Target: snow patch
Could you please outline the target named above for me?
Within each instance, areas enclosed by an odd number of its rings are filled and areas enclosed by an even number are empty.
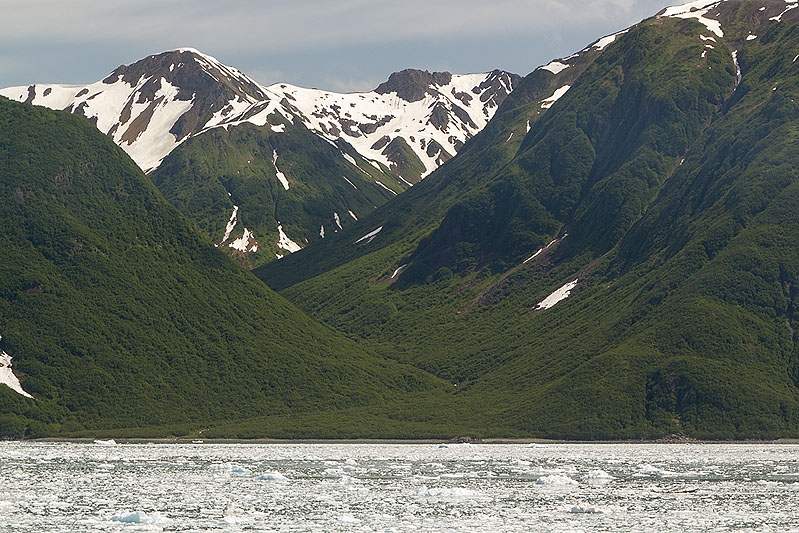
[[[276,176],[284,188],[287,192],[290,188],[289,182],[283,173],[278,169],[277,164],[278,154],[273,148],[273,163],[275,167],[276,171]]]
[[[375,180],[375,183],[395,196],[397,195],[397,193],[391,189],[389,188],[381,182],[377,180]]]
[[[291,253],[297,252],[303,248],[288,237],[284,231],[281,224],[278,222],[279,239],[277,243],[278,247]]]
[[[748,41],[749,41],[753,40],[757,38],[757,35],[751,34],[750,34],[744,39]]]
[[[13,372],[12,369],[12,357],[1,349],[0,351],[0,384],[3,384],[7,386],[17,393],[28,398],[33,398],[33,396],[24,391],[19,380]]]
[[[271,129],[273,132],[280,133],[284,133],[286,128],[285,124],[281,124],[277,125],[271,125]]]
[[[407,265],[408,264],[404,264],[400,266],[394,271],[390,277],[390,279],[395,279]]]
[[[240,238],[236,239],[229,244],[229,247],[237,250],[244,253],[248,251],[253,252],[257,251],[257,242],[250,246],[250,242],[251,238],[254,242],[254,234],[250,230],[245,227],[243,233],[243,234]]]
[[[737,50],[732,52],[732,57],[736,71],[736,86],[741,83],[742,77],[742,73],[737,58],[738,52]]]
[[[589,48],[595,48],[599,50],[602,50],[606,47],[611,44],[616,40],[618,36],[622,35],[628,31],[627,29],[624,30],[611,35],[609,35],[600,39]]]
[[[719,37],[723,37],[724,35],[719,21],[704,17],[709,11],[717,6],[720,2],[717,0],[696,0],[682,5],[669,7],[665,9],[661,17],[694,18],[707,27],[712,32]]]
[[[540,67],[540,69],[549,71],[554,74],[557,74],[562,71],[570,67],[570,65],[562,63],[558,61],[553,61],[548,64],[544,66]]]
[[[350,184],[353,188],[357,190],[357,187],[346,177],[342,176],[345,181]]]
[[[219,243],[220,245],[230,238],[230,236],[237,223],[237,214],[239,207],[235,205],[231,216],[226,226],[225,233],[221,242]]]
[[[793,4],[788,6],[785,10],[778,15],[774,17],[769,18],[770,21],[780,22],[782,17],[783,16],[789,11],[798,7],[799,7],[799,4]]]
[[[356,221],[358,220],[357,216],[350,210],[348,210],[348,214]]]
[[[557,89],[556,89],[552,96],[546,99],[542,100],[541,105],[541,109],[548,109],[558,100],[570,89],[570,85],[565,85]]]
[[[383,225],[379,227],[363,236],[354,242],[353,244],[357,244],[363,241],[367,241],[363,244],[369,244],[375,237],[383,229]]]
[[[579,279],[574,280],[569,282],[562,286],[536,305],[535,309],[542,310],[549,309],[561,301],[569,297],[573,289],[577,286]]]
[[[325,237],[325,232],[324,225],[321,225],[319,234],[322,239],[326,238]]]
[[[334,217],[334,220],[339,229],[343,229],[340,219],[340,218],[337,212],[335,212],[333,213]]]

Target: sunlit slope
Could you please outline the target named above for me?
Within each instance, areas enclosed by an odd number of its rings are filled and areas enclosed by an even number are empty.
[[[525,434],[592,438],[649,436],[678,432],[710,437],[773,437],[799,434],[799,413],[794,326],[799,240],[795,139],[799,28],[788,15],[769,21],[784,9],[772,1],[762,13],[752,2],[724,2],[701,12],[723,21],[723,38],[693,17],[654,17],[628,30],[588,63],[554,105],[542,112],[540,102],[565,83],[555,76],[544,94],[533,91],[544,79],[540,69],[525,78],[485,130],[433,175],[340,237],[343,252],[325,255],[323,246],[259,270],[259,276],[315,316],[384,353],[458,383],[458,396],[473,420],[499,420]],[[355,241],[381,227],[373,239]]]

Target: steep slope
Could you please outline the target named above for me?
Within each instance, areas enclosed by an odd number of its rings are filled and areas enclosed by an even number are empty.
[[[3,435],[17,435],[7,428],[21,428],[29,434],[49,434],[86,427],[136,427],[182,423],[199,427],[215,420],[233,420],[259,415],[318,411],[358,404],[377,404],[400,393],[439,386],[436,380],[416,370],[376,358],[303,314],[208,243],[165,199],[141,171],[119,148],[82,118],[0,99],[0,255],[0,344],[3,383],[12,385],[15,378],[33,400],[1,384],[0,429]]]
[[[431,176],[336,239],[256,271],[261,278],[315,316],[391,356],[458,383],[457,401],[465,407],[464,429],[490,427],[497,420],[530,435],[591,438],[655,436],[678,431],[705,437],[770,437],[799,435],[799,388],[795,342],[796,279],[799,266],[794,122],[797,118],[799,30],[794,2],[729,2],[696,2],[668,10],[571,57],[552,63],[526,77],[481,133]]]
[[[397,73],[373,92],[342,94],[281,84],[263,87],[238,71],[197,50],[185,48],[150,56],[132,64],[120,66],[105,79],[86,86],[35,85],[2,89],[0,95],[53,109],[63,109],[85,117],[120,145],[152,178],[170,202],[198,224],[216,244],[232,252],[244,265],[253,266],[275,259],[340,230],[347,223],[361,217],[433,171],[482,129],[519,80],[519,76],[501,71],[466,75],[408,70]]]

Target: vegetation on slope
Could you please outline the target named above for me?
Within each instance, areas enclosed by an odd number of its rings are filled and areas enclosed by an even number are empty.
[[[402,392],[437,388],[440,382],[420,371],[377,358],[302,313],[212,246],[162,195],[121,150],[82,118],[4,100],[0,101],[0,256],[0,349],[12,355],[15,370],[35,400],[26,399],[0,385],[0,434],[10,436],[52,434],[84,428],[136,427],[239,419],[274,414],[324,410],[362,404],[378,404]]]

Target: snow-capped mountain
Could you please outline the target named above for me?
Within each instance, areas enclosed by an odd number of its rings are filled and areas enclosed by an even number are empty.
[[[383,164],[411,183],[423,178],[456,153],[463,144],[482,129],[519,80],[519,76],[496,70],[490,73],[460,75],[443,72],[432,73],[416,70],[405,70],[391,75],[389,79],[372,92],[343,94],[298,87],[286,84],[277,84],[269,87],[270,92],[281,95],[284,105],[300,115],[310,129],[330,139],[344,139],[366,158]],[[418,158],[417,165],[402,160],[409,155]]]
[[[195,49],[183,48],[147,57],[130,65],[120,66],[103,80],[84,86],[40,84],[2,89],[0,94],[11,99],[72,112],[86,117],[124,149],[144,171],[151,172],[178,145],[189,137],[215,127],[249,123],[266,127],[268,116],[277,111],[292,122],[297,118],[310,130],[328,140],[344,139],[368,160],[384,166],[410,184],[427,175],[455,153],[464,142],[481,130],[520,78],[516,75],[498,71],[482,74],[458,75],[411,70],[395,73],[373,92],[344,94],[280,84],[264,87],[240,72]]]

